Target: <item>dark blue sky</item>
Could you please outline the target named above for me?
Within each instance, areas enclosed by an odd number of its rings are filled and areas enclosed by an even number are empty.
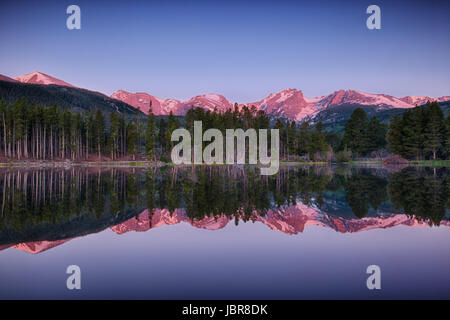
[[[309,97],[327,94],[338,89],[352,89],[398,96],[411,95],[441,96],[450,94],[450,1],[211,1],[78,1],[10,1],[0,0],[0,73],[13,77],[34,71],[41,71],[76,85],[110,94],[116,90],[144,91],[163,98],[185,99],[201,93],[222,93],[231,101],[247,102],[261,99],[270,93],[287,88],[301,89]],[[68,30],[66,26],[66,7],[75,3],[81,7],[82,30]],[[375,3],[381,7],[382,30],[368,30],[366,26],[366,7]]]

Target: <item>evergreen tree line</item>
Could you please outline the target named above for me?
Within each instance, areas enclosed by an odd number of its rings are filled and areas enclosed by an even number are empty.
[[[239,108],[237,104],[224,112],[206,110],[199,107],[188,110],[183,123],[171,113],[167,118],[162,117],[158,120],[153,113],[150,101],[150,111],[145,122],[136,118],[127,121],[123,114],[111,113],[106,115],[99,110],[77,113],[55,105],[48,107],[29,104],[24,98],[8,104],[4,100],[0,101],[0,154],[8,159],[61,159],[82,160],[107,158],[111,160],[124,159],[140,159],[170,161],[170,153],[175,143],[170,140],[173,130],[184,126],[193,133],[193,121],[202,121],[203,131],[213,128],[220,129],[225,136],[225,129],[271,129],[270,117],[262,110],[257,110],[255,106]],[[273,127],[280,130],[280,159],[296,160],[300,157],[309,160],[332,160],[335,156],[339,161],[340,155],[345,155],[342,160],[347,160],[349,154],[359,157],[367,155],[375,151],[387,149],[408,159],[444,159],[450,157],[450,123],[449,116],[445,119],[439,105],[435,102],[426,106],[405,110],[402,116],[394,116],[389,127],[381,122],[374,116],[369,120],[365,111],[359,108],[355,109],[346,125],[344,134],[325,133],[321,121],[312,127],[306,122],[298,124],[294,121],[282,121],[278,119]]]
[[[443,113],[437,102],[432,102],[423,107],[418,107],[406,110],[401,116],[396,116],[391,120],[390,127],[387,137],[391,151],[407,159],[413,159],[418,160],[429,159],[433,160],[450,158],[450,116],[444,117]]]
[[[248,129],[268,129],[273,128],[279,130],[280,142],[280,159],[288,159],[293,160],[299,157],[303,157],[309,160],[330,160],[330,153],[332,141],[328,142],[328,138],[335,135],[323,133],[323,127],[321,122],[312,127],[306,122],[299,125],[294,121],[283,121],[278,119],[275,124],[271,127],[270,119],[264,110],[259,110],[254,106],[244,106],[240,109],[236,103],[233,109],[229,109],[224,112],[218,112],[216,109],[212,111],[197,107],[189,110],[186,115],[186,125],[192,136],[194,121],[202,121],[202,127],[203,131],[211,128],[215,128],[220,130],[225,137],[226,129],[243,129],[244,131]],[[270,130],[268,133],[268,143],[270,148]]]
[[[290,160],[298,156],[306,159],[307,160],[325,160],[330,161],[332,156],[330,152],[332,150],[330,145],[327,141],[327,135],[323,131],[323,126],[321,122],[319,122],[312,128],[306,121],[297,126],[296,121],[286,121],[286,125],[278,119],[274,127],[275,128],[280,130],[280,157]]]
[[[4,100],[0,101],[0,151],[5,158],[26,159],[86,159],[93,154],[101,158],[102,155],[107,154],[113,159],[128,154],[136,153],[136,147],[139,137],[137,133],[140,127],[139,121],[126,122],[123,116],[111,112],[108,126],[103,113],[99,110],[81,113],[76,113],[55,105],[50,107],[28,104],[25,99],[21,99],[7,105]]]
[[[345,132],[338,150],[343,150],[352,154],[358,157],[370,154],[372,152],[385,149],[406,159],[423,160],[427,160],[446,159],[450,157],[450,117],[444,118],[442,110],[436,101],[423,106],[405,110],[402,115],[392,117],[389,127],[382,123],[374,116],[369,120],[365,111],[360,108],[355,109],[345,127]]]
[[[351,152],[359,158],[362,155],[366,155],[378,150],[385,148],[386,144],[386,135],[388,128],[388,126],[380,122],[376,116],[369,119],[365,111],[361,108],[357,108],[353,112],[350,118],[345,125],[345,131],[341,145],[341,149],[346,152],[348,148]]]
[[[150,110],[145,123],[136,118],[127,122],[125,117],[116,113],[105,114],[99,110],[77,113],[56,105],[48,107],[27,103],[24,97],[12,103],[7,104],[4,100],[0,101],[0,152],[6,159],[44,159],[57,160],[61,159],[82,160],[107,158],[113,160],[129,157],[134,160],[138,157],[153,160],[169,161],[171,150],[175,144],[171,140],[172,131],[183,126],[192,132],[194,121],[202,121],[203,131],[213,128],[220,129],[225,136],[225,129],[270,129],[270,121],[264,110],[257,110],[255,106],[229,109],[224,112],[213,111],[200,108],[192,108],[187,112],[184,123],[170,113],[166,120],[163,116],[158,120],[152,111],[151,101]],[[305,156],[312,159],[329,150],[329,144],[326,142],[321,123],[312,128],[304,123],[299,129],[294,121],[284,123],[278,120],[274,127],[280,130],[280,138],[281,158],[289,158],[296,155]]]

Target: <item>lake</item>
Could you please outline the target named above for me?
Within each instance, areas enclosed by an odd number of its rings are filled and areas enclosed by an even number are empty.
[[[282,167],[276,176],[260,176],[258,168],[231,166],[194,167],[126,168],[84,167],[32,169],[16,168],[0,168],[0,299],[67,299],[121,298],[166,299],[383,299],[450,298],[450,168],[397,168],[337,166]],[[75,264],[81,269],[81,290],[68,290],[66,268]],[[365,282],[369,276],[365,270],[371,265],[378,265],[381,271],[381,289],[369,290]]]

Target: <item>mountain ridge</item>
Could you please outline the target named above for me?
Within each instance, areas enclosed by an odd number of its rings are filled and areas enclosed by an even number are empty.
[[[75,112],[79,112],[100,110],[103,112],[115,112],[124,116],[128,119],[133,119],[135,116],[144,117],[144,114],[132,106],[120,100],[111,98],[101,93],[80,88],[50,84],[40,84],[24,83],[17,81],[7,81],[0,79],[0,99],[4,99],[8,103],[13,103],[22,98],[26,98],[28,103],[46,106],[58,105],[63,108],[67,108]]]
[[[53,77],[48,75],[41,72],[36,71],[31,73],[14,78],[14,80],[24,83],[38,84],[42,84],[46,85],[51,84],[64,86],[73,87],[75,88],[75,86],[62,80]]]
[[[268,96],[256,102],[240,103],[237,104],[239,108],[255,106],[257,110],[264,110],[268,115],[285,118],[291,120],[299,121],[317,114],[321,111],[334,107],[353,105],[357,105],[374,107],[377,111],[389,109],[405,109],[412,108],[418,105],[422,105],[429,101],[435,101],[442,102],[450,100],[450,96],[445,96],[434,98],[426,96],[408,96],[400,98],[385,94],[375,94],[352,90],[339,90],[325,96],[309,98],[304,96],[301,90],[293,89],[289,88],[278,92],[269,94]],[[166,115],[171,112],[175,115],[185,115],[188,110],[192,107],[200,107],[211,111],[215,109],[223,113],[228,109],[233,109],[235,106],[222,95],[218,94],[208,94],[198,95],[186,101],[181,101],[174,99],[162,99],[147,93],[133,93],[123,90],[117,90],[111,97],[125,102],[139,109],[144,113],[148,113],[150,100],[152,101],[153,114],[158,115]]]
[[[368,93],[361,91],[346,89],[341,89],[320,97],[305,97],[302,91],[294,88],[289,88],[271,94],[260,100],[254,102],[236,103],[240,109],[245,105],[249,107],[255,106],[257,110],[263,110],[273,118],[283,118],[296,121],[310,121],[322,111],[338,107],[358,106],[369,107],[377,112],[392,109],[406,109],[425,104],[428,100],[441,102],[450,101],[450,96],[433,97],[425,96],[405,96],[400,98],[381,93]],[[175,115],[184,116],[191,107],[200,107],[206,110],[224,112],[229,109],[234,109],[234,104],[221,94],[212,93],[197,95],[185,101],[174,99],[163,99],[146,92],[138,92],[134,93],[120,89],[110,95],[110,98],[123,102],[137,109],[145,114],[149,114],[150,101],[152,105],[152,110],[155,115],[167,115],[171,112]],[[45,85],[54,85],[77,88],[71,84],[41,72],[33,72],[13,79],[9,77],[0,75],[0,80],[6,81]]]

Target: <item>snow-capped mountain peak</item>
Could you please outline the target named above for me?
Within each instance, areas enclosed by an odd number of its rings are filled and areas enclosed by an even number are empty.
[[[129,104],[139,109],[143,112],[147,114],[149,113],[150,105],[150,100],[152,104],[152,112],[157,115],[162,114],[169,114],[172,110],[177,108],[180,103],[178,100],[170,99],[162,99],[143,92],[133,93],[123,90],[119,90],[111,95],[111,98],[117,99]]]
[[[193,107],[201,107],[207,110],[213,111],[215,109],[224,113],[227,109],[231,109],[233,105],[223,96],[218,94],[204,94],[196,96],[185,102],[182,102],[181,105],[182,105],[178,111],[184,113],[188,110]]]
[[[246,103],[247,106],[254,106],[259,109],[263,110],[267,113],[276,116],[285,117],[294,120],[299,120],[308,115],[318,111],[314,103],[309,103],[305,98],[301,90],[293,89],[286,89],[276,93],[273,93],[261,100],[256,102]]]
[[[366,93],[361,91],[349,90],[338,90],[318,101],[317,104],[319,109],[323,109],[331,106],[342,105],[350,105],[348,104],[357,105],[371,105],[380,107],[403,108],[411,108],[412,105],[395,97],[389,95],[383,94],[376,94]]]
[[[64,86],[75,87],[73,85],[61,80],[40,72],[32,72],[32,73],[21,76],[14,78],[16,80],[23,83],[42,84],[48,85],[51,84],[59,85]]]
[[[406,96],[402,98],[399,99],[405,102],[414,106],[419,105],[423,105],[427,103],[428,102],[437,101],[439,102],[448,101],[450,100],[450,96],[444,96],[436,98],[434,98],[427,96]]]

